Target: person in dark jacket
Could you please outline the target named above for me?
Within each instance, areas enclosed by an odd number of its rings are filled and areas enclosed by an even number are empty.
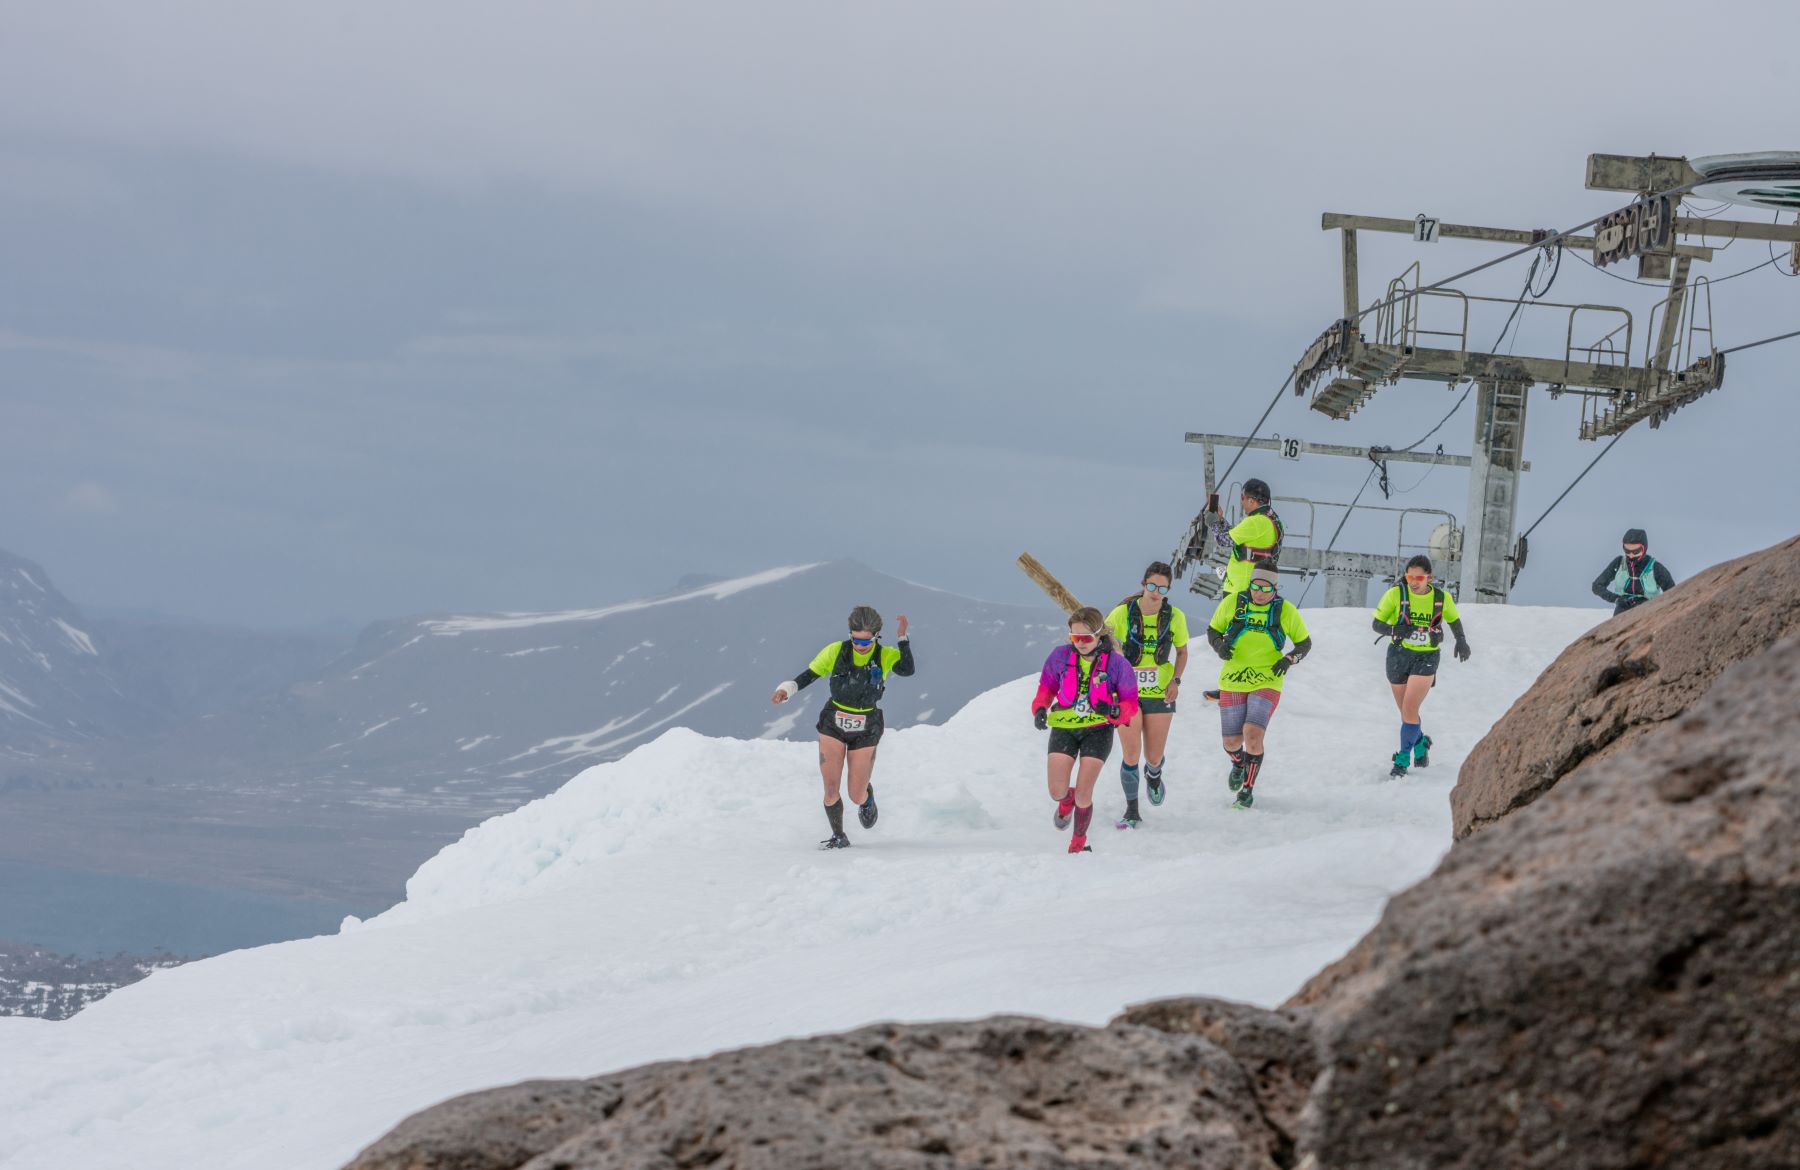
[[[1623,550],[1593,582],[1592,589],[1595,595],[1614,604],[1616,616],[1672,588],[1675,582],[1667,567],[1648,554],[1647,535],[1643,529],[1633,528],[1626,531],[1622,541]]]

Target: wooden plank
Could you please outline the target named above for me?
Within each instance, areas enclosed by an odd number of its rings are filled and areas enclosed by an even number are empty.
[[[1083,607],[1081,603],[1044,565],[1027,552],[1019,555],[1017,564],[1067,615]]]

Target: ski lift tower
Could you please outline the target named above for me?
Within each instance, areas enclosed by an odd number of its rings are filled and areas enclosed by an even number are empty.
[[[1326,607],[1365,606],[1371,579],[1398,580],[1408,557],[1415,552],[1428,553],[1443,579],[1454,583],[1459,577],[1463,534],[1453,514],[1440,509],[1359,504],[1366,511],[1391,514],[1395,525],[1396,545],[1376,553],[1336,549],[1334,539],[1319,547],[1319,510],[1350,510],[1350,504],[1279,495],[1272,500],[1284,522],[1285,536],[1276,567],[1279,572],[1326,578]],[[1388,462],[1420,463],[1435,466],[1471,467],[1471,457],[1445,454],[1440,446],[1433,453],[1316,443],[1278,435],[1265,439],[1221,434],[1187,433],[1186,442],[1201,445],[1204,451],[1204,482],[1208,493],[1220,492],[1221,506],[1233,510],[1240,486],[1232,483],[1229,492],[1215,482],[1215,447],[1272,451],[1288,462],[1310,455],[1344,457],[1375,462],[1385,480]],[[1218,597],[1227,558],[1212,541],[1203,516],[1196,517],[1170,559],[1174,574],[1179,579],[1190,567],[1212,563],[1216,571],[1196,573],[1189,590],[1207,597]]]
[[[1636,258],[1639,279],[1667,280],[1667,294],[1641,319],[1621,306],[1523,301],[1527,308],[1566,316],[1564,352],[1537,356],[1490,353],[1469,348],[1470,306],[1488,301],[1512,308],[1514,301],[1423,285],[1417,261],[1388,283],[1370,309],[1359,309],[1358,233],[1367,231],[1403,233],[1426,245],[1448,238],[1527,246],[1553,240],[1554,231],[1455,225],[1422,215],[1405,220],[1332,213],[1322,216],[1322,229],[1341,232],[1344,315],[1317,338],[1296,366],[1295,393],[1311,395],[1311,407],[1333,419],[1347,419],[1380,389],[1408,379],[1454,384],[1467,379],[1476,383],[1476,411],[1461,572],[1461,601],[1503,603],[1526,557],[1513,536],[1529,387],[1545,385],[1553,398],[1575,393],[1584,399],[1580,438],[1594,441],[1648,419],[1653,429],[1676,410],[1721,386],[1725,363],[1713,342],[1710,285],[1704,276],[1689,280],[1692,263],[1713,259],[1711,247],[1680,242],[1684,236],[1800,243],[1800,226],[1681,216],[1680,191],[1760,207],[1800,211],[1800,151],[1695,158],[1590,154],[1585,185],[1591,189],[1636,193],[1637,200],[1601,220],[1592,236],[1564,235],[1556,244],[1591,251],[1599,268]]]

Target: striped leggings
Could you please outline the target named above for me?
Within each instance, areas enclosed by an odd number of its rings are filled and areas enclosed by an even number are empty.
[[[1266,729],[1280,699],[1281,692],[1272,688],[1264,688],[1253,692],[1221,691],[1219,698],[1222,736],[1227,739],[1240,737],[1246,723]]]

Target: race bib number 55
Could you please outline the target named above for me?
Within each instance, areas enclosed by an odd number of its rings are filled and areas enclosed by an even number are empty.
[[[860,733],[866,730],[868,715],[861,713],[852,713],[839,711],[834,714],[836,726],[845,733]]]
[[[1431,640],[1429,629],[1414,628],[1413,632],[1407,637],[1406,641],[1409,645],[1428,646]]]

